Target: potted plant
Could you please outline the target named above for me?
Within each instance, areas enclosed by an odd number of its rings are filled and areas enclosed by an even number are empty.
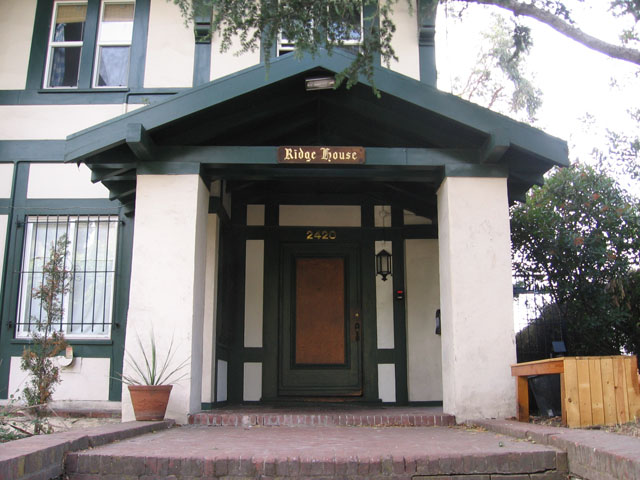
[[[170,367],[175,353],[172,339],[163,360],[160,360],[154,335],[152,331],[150,341],[150,352],[145,348],[139,336],[137,338],[142,358],[137,360],[129,355],[126,362],[131,368],[132,373],[127,375],[121,374],[121,381],[128,386],[136,421],[144,421],[163,420],[165,415],[173,382],[177,382],[188,374],[180,372],[188,365],[189,359],[186,359],[176,367]]]

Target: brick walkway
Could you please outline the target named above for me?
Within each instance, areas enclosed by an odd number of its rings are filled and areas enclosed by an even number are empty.
[[[474,429],[437,427],[342,427],[330,426],[266,427],[262,426],[240,427],[222,427],[188,426],[138,437],[67,456],[66,471],[70,480],[124,479],[129,480],[168,479],[174,480],[201,479],[343,479],[361,480],[368,479],[445,479],[480,480],[566,479],[566,454],[552,447],[544,446]]]

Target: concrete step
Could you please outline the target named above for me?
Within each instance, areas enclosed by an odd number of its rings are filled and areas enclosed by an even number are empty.
[[[416,480],[558,480],[567,478],[567,454],[554,448],[467,427],[416,427],[412,428],[356,427],[320,427],[300,426],[295,428],[227,427],[187,426],[142,436],[84,451],[69,453],[66,458],[65,473],[69,480],[166,480],[228,480],[269,479],[290,480],[298,479],[325,480],[333,479]]]

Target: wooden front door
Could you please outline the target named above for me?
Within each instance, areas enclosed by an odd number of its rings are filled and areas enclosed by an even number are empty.
[[[284,245],[282,252],[282,284],[280,326],[279,396],[309,396],[314,397],[357,396],[362,394],[361,354],[362,330],[359,301],[358,248],[353,246],[306,244],[297,245]]]

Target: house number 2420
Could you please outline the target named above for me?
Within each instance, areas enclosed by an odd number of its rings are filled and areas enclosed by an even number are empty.
[[[320,230],[315,231],[311,230],[306,230],[306,240],[336,240],[337,236],[336,232],[332,230],[329,231],[325,230],[320,231]]]

